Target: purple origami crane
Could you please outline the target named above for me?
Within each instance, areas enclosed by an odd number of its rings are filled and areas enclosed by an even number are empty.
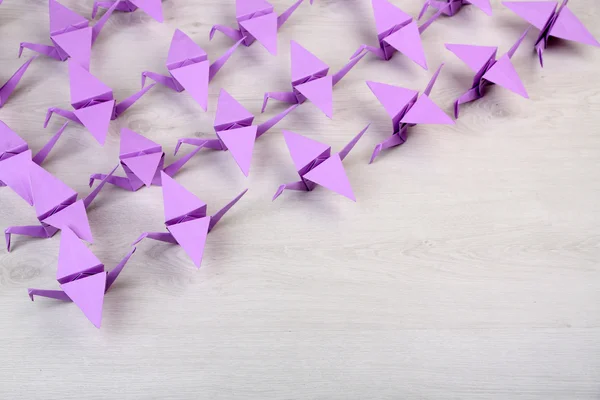
[[[182,143],[184,143],[220,151],[225,151],[229,150],[234,159],[245,176],[248,176],[251,163],[253,150],[255,141],[280,121],[299,105],[294,105],[288,108],[264,123],[257,125],[252,125],[254,116],[227,92],[223,89],[221,89],[218,102],[214,126],[217,135],[216,139],[187,138],[179,139],[175,151],[176,155]]]
[[[492,8],[489,0],[426,0],[418,17],[419,21],[430,7],[431,7],[437,10],[442,10],[442,13],[448,16],[453,16],[465,5],[472,5],[478,8],[488,15],[492,16]]]
[[[115,281],[135,251],[135,246],[112,271],[108,272],[100,261],[86,246],[70,228],[64,228],[62,232],[59,251],[57,274],[56,278],[62,290],[28,289],[29,298],[34,301],[34,296],[38,296],[73,302],[79,307],[84,314],[96,327],[100,329],[104,296]]]
[[[311,191],[315,188],[317,184],[325,187],[354,201],[356,200],[343,166],[342,161],[350,152],[369,127],[370,123],[360,132],[338,153],[331,155],[331,147],[322,143],[290,131],[283,131],[286,144],[301,180],[296,182],[281,185],[273,197],[273,201],[282,194],[284,190]]]
[[[554,37],[600,47],[600,44],[585,27],[567,6],[568,0],[563,0],[559,7],[558,1],[529,1],[521,2],[505,1],[501,3],[541,31],[535,43],[535,48],[538,54],[540,64],[543,68],[543,51],[547,47],[549,38]]]
[[[291,79],[292,91],[288,92],[269,92],[265,93],[261,112],[265,111],[269,99],[273,99],[291,104],[302,104],[308,99],[314,104],[329,118],[333,118],[333,87],[364,57],[365,53],[353,58],[339,71],[333,75],[327,75],[329,71],[329,67],[322,61],[292,39],[291,44]]]
[[[177,92],[181,92],[187,90],[197,103],[206,111],[208,98],[208,84],[216,75],[240,44],[242,40],[239,41],[217,60],[210,64],[207,55],[203,49],[193,42],[191,38],[177,28],[174,34],[171,42],[166,65],[169,72],[170,76],[161,75],[153,72],[145,71],[142,74],[142,88],[145,84],[146,77]]]
[[[10,96],[14,91],[25,73],[32,62],[36,57],[32,57],[21,66],[8,80],[0,89],[0,108],[4,106]]]
[[[264,0],[236,0],[236,18],[238,23],[239,29],[234,29],[221,25],[214,25],[210,32],[210,39],[213,38],[215,31],[219,31],[236,41],[242,40],[242,42],[245,46],[249,46],[256,40],[262,44],[272,55],[277,55],[277,32],[304,0],[298,0],[288,9],[279,16],[275,13],[272,5]],[[309,1],[312,6],[313,0]]]
[[[529,29],[528,28],[506,54],[496,60],[497,47],[454,44],[445,44],[446,48],[451,51],[463,61],[472,70],[476,73],[472,86],[468,91],[457,99],[454,105],[454,109],[455,117],[458,118],[459,110],[460,105],[482,98],[484,96],[486,87],[493,84],[497,84],[525,98],[529,97],[515,69],[510,60],[527,34]]]
[[[26,48],[60,61],[65,61],[70,57],[88,71],[90,67],[91,48],[97,39],[103,27],[116,7],[114,5],[93,27],[89,27],[89,21],[85,18],[54,0],[49,0],[50,32],[50,39],[55,46],[51,46],[26,42],[20,43],[19,58],[24,48]]]
[[[428,69],[425,55],[420,35],[446,10],[450,8],[450,3],[441,9],[426,22],[419,27],[412,17],[401,10],[397,7],[386,0],[372,0],[372,5],[374,12],[375,20],[379,43],[379,47],[375,47],[367,45],[361,45],[351,58],[353,58],[365,51],[371,52],[381,59],[386,61],[391,59],[395,51],[399,51],[426,70]]]
[[[12,226],[5,229],[5,236],[8,252],[11,247],[11,234],[21,235],[40,238],[50,238],[58,231],[67,227],[71,229],[82,239],[92,243],[93,239],[87,215],[86,210],[98,194],[106,182],[105,180],[83,200],[77,200],[77,195],[75,191],[34,162],[33,163],[30,149],[0,162],[0,179],[27,201],[34,206],[40,225],[30,226]]]
[[[381,103],[392,120],[393,128],[393,135],[376,146],[370,160],[371,164],[382,150],[403,144],[407,139],[408,128],[418,124],[442,124],[451,125],[455,122],[428,97],[443,66],[443,63],[435,73],[421,96],[418,96],[418,91],[376,82],[367,81],[368,86]]]
[[[95,18],[99,8],[109,9],[105,15],[112,11],[111,10],[116,7],[116,11],[127,12],[134,12],[139,8],[151,17],[160,23],[164,21],[162,9],[162,0],[113,0],[109,1],[96,1],[93,6],[92,19]]]
[[[119,103],[115,101],[112,90],[82,67],[76,63],[69,62],[70,89],[71,104],[75,111],[70,111],[55,107],[49,108],[46,117],[44,128],[48,125],[53,113],[57,114],[77,123],[85,126],[92,135],[103,146],[108,132],[110,121],[117,118],[130,107],[156,84],[150,85]]]
[[[163,184],[162,188],[164,205],[165,224],[168,232],[150,232],[144,233],[132,244],[135,245],[146,238],[169,243],[179,244],[193,261],[197,268],[200,268],[207,235],[227,212],[244,196],[248,189],[245,190],[213,216],[207,216],[207,205],[192,193],[179,184],[165,173],[161,171]]]
[[[28,144],[15,132],[2,121],[0,121],[0,174],[8,176],[6,184],[0,178],[0,187],[5,186],[9,187],[30,205],[33,206],[33,199],[26,180],[22,180],[21,171],[1,167],[3,161],[11,158],[29,150]],[[32,158],[32,162],[41,165],[48,155],[64,131],[69,122],[66,122],[59,130],[37,154]]]
[[[155,142],[148,139],[137,133],[125,128],[121,129],[120,154],[120,163],[127,176],[125,177],[113,176],[101,174],[95,174],[91,175],[89,183],[91,188],[95,180],[100,180],[130,191],[138,191],[143,185],[150,186],[152,185],[161,186],[161,172],[165,171],[165,174],[172,177],[202,148],[198,147],[188,154],[182,157],[168,166],[164,168],[164,161],[165,155],[162,150],[162,146]]]

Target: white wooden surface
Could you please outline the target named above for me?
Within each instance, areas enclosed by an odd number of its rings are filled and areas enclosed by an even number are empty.
[[[251,189],[208,238],[202,269],[196,269],[180,247],[144,241],[105,300],[102,329],[96,330],[74,305],[41,299],[33,303],[27,298],[27,287],[54,288],[60,233],[47,241],[15,237],[12,253],[0,252],[0,399],[450,399],[598,399],[600,395],[600,87],[598,80],[600,49],[574,44],[557,44],[545,53],[546,68],[540,68],[532,49],[536,33],[532,31],[513,60],[532,98],[528,101],[497,87],[484,99],[464,107],[456,126],[417,126],[404,146],[385,152],[371,165],[367,164],[374,145],[391,133],[389,119],[364,82],[368,79],[422,90],[441,61],[446,64],[431,97],[450,114],[453,99],[469,86],[472,74],[442,45],[446,42],[497,45],[505,52],[527,26],[525,22],[493,0],[493,18],[469,6],[453,18],[441,18],[422,35],[430,69],[428,73],[399,54],[387,63],[368,56],[335,88],[333,121],[307,102],[257,143],[250,177],[245,179],[228,153],[208,152],[192,160],[176,178],[216,210],[246,186]],[[280,105],[260,116],[262,92],[289,89],[289,39],[297,40],[337,71],[361,43],[375,44],[374,24],[369,0],[316,0],[314,5],[303,4],[279,33],[279,57],[272,57],[259,45],[239,49],[210,86],[209,112],[204,113],[188,96],[157,87],[112,125],[106,147],[99,147],[85,129],[71,125],[44,166],[82,194],[88,193],[87,176],[94,172],[108,172],[118,161],[119,128],[127,126],[162,144],[170,161],[177,137],[211,134],[218,90],[225,88],[262,121],[284,108]],[[141,12],[114,14],[93,49],[92,71],[122,99],[139,89],[141,70],[163,71],[173,29],[182,28],[215,59],[232,43],[222,36],[207,40],[212,23],[234,24],[234,0],[167,0],[163,3],[166,22],[160,25]],[[95,237],[92,251],[112,269],[141,231],[163,231],[161,189],[155,187],[131,193],[114,188],[105,189],[88,213]],[[295,172],[281,133],[282,127],[331,144],[336,151],[370,121],[373,125],[344,163],[358,200],[356,204],[321,188],[309,193],[286,193],[273,203],[270,199],[279,184],[294,180]],[[44,58],[35,61],[0,116],[37,151],[63,122],[59,117],[43,130],[44,111],[51,106],[69,107],[67,64]],[[24,61],[16,58],[19,41],[48,43],[47,0],[5,0],[0,9],[0,64],[4,80]],[[7,188],[0,191],[0,226],[36,223],[34,212]],[[600,8],[595,0],[574,0],[569,5],[596,37],[600,37]],[[63,4],[89,17],[93,1],[62,0]],[[393,0],[412,16],[419,12],[420,0]],[[273,1],[277,11],[285,10],[292,0]]]

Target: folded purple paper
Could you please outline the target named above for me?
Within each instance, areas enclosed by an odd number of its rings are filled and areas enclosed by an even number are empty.
[[[89,181],[90,188],[96,179],[119,187],[126,190],[133,191],[138,191],[141,187],[154,185],[161,186],[161,171],[172,178],[202,147],[198,147],[188,154],[182,157],[168,166],[164,167],[165,154],[162,150],[162,146],[127,128],[121,129],[120,154],[120,164],[125,172],[127,177],[116,176],[101,174],[92,174]]]
[[[28,144],[15,132],[2,121],[0,121],[0,175],[6,175],[7,182],[3,182],[0,178],[0,186],[8,186],[31,206],[33,205],[33,201],[30,188],[27,179],[23,179],[26,175],[20,175],[24,172],[18,169],[4,168],[1,166],[3,161],[29,150]],[[59,130],[37,154],[32,157],[32,161],[38,165],[42,164],[64,131],[69,122],[66,122]]]
[[[425,55],[420,35],[446,10],[450,8],[450,3],[439,9],[429,20],[419,27],[411,16],[407,14],[397,7],[386,0],[372,0],[372,6],[374,13],[377,33],[378,37],[379,47],[365,45],[361,45],[351,58],[353,58],[365,52],[370,52],[374,54],[382,60],[390,60],[395,51],[401,52],[412,60],[426,70],[428,69]]]
[[[50,36],[53,46],[26,42],[20,43],[19,58],[24,48],[26,48],[60,61],[64,61],[71,58],[88,71],[90,67],[91,48],[97,39],[103,27],[114,10],[115,10],[116,4],[108,10],[106,14],[92,27],[89,26],[89,21],[84,17],[71,10],[54,0],[49,0]]]
[[[368,125],[357,134],[339,153],[331,154],[331,147],[322,143],[290,131],[283,130],[285,141],[297,171],[301,179],[300,181],[284,184],[279,187],[273,198],[273,201],[282,194],[284,190],[312,191],[317,184],[325,187],[354,201],[356,200],[343,166],[342,162],[370,126]]]
[[[70,92],[71,102],[74,112],[55,107],[49,108],[47,112],[44,127],[46,127],[54,113],[86,127],[99,144],[104,145],[109,127],[110,121],[116,119],[153,87],[155,83],[144,88],[140,91],[119,103],[114,99],[112,88],[107,86],[78,64],[73,62],[69,61]]]
[[[282,14],[277,16],[272,5],[264,0],[236,0],[236,17],[238,24],[238,29],[234,29],[223,25],[214,25],[211,30],[209,36],[212,41],[215,31],[219,31],[237,42],[241,40],[245,46],[250,46],[255,40],[262,44],[272,55],[277,55],[277,32],[304,0],[298,0]],[[309,2],[312,6],[313,0]]]
[[[299,105],[293,105],[267,121],[258,125],[253,125],[254,116],[227,92],[223,88],[221,90],[218,101],[214,127],[217,137],[213,139],[189,138],[183,138],[178,140],[175,151],[175,155],[183,143],[220,151],[225,151],[229,150],[232,156],[245,176],[248,176],[252,159],[254,144],[256,140],[274,126]]]
[[[8,100],[10,96],[14,91],[25,73],[29,67],[32,62],[36,57],[32,57],[21,66],[7,81],[0,89],[0,108],[4,106]]]
[[[263,103],[261,113],[265,111],[269,98],[290,104],[302,104],[308,99],[328,117],[333,119],[333,87],[364,57],[365,53],[353,58],[334,75],[328,75],[329,71],[329,67],[321,60],[296,42],[291,40],[291,81],[292,91],[288,92],[268,92],[264,94]]]
[[[408,128],[418,124],[442,124],[451,125],[455,122],[429,98],[432,89],[443,66],[443,63],[434,74],[426,88],[420,96],[418,91],[381,83],[371,81],[367,81],[367,84],[373,93],[378,99],[392,120],[393,132],[392,136],[377,145],[374,150],[369,163],[372,163],[382,150],[397,146],[403,144],[407,139]]]
[[[536,2],[530,1],[521,2],[505,1],[501,3],[541,31],[538,36],[535,43],[535,48],[538,54],[540,64],[543,68],[543,51],[547,46],[550,37],[554,37],[600,47],[600,44],[585,27],[567,6],[568,0],[563,0],[561,4],[556,1],[540,1]]]
[[[452,52],[464,62],[472,70],[476,73],[473,82],[472,87],[455,101],[454,108],[455,118],[458,118],[460,105],[482,98],[484,96],[486,87],[493,84],[497,84],[525,98],[529,97],[511,61],[512,57],[526,36],[529,29],[527,29],[507,53],[498,59],[496,59],[497,47],[455,44],[445,44],[446,48]]]
[[[123,12],[134,12],[139,8],[152,18],[161,23],[164,21],[162,6],[162,0],[112,0],[108,1],[96,1],[94,4],[92,14],[92,18],[94,18],[100,8],[108,8],[110,12],[112,9]]]
[[[135,245],[146,238],[169,243],[179,244],[193,261],[196,267],[200,269],[207,235],[227,212],[244,196],[248,189],[245,190],[213,216],[207,216],[207,205],[201,200],[165,173],[161,171],[165,224],[168,232],[145,232],[132,244]]]
[[[438,10],[442,10],[442,13],[450,17],[455,15],[464,5],[472,5],[478,8],[488,15],[492,16],[492,8],[489,0],[426,0],[418,17],[419,21],[430,7]]]
[[[13,189],[34,206],[40,225],[28,226],[12,226],[5,229],[5,238],[8,252],[11,248],[11,235],[15,234],[40,238],[50,238],[58,231],[67,227],[73,230],[78,237],[91,243],[93,239],[87,215],[86,210],[98,194],[107,180],[102,181],[100,185],[82,200],[77,200],[78,194],[72,189],[32,160],[31,150],[27,150],[0,162],[0,179]],[[112,176],[116,168],[107,177]]]
[[[44,297],[65,301],[71,301],[75,303],[93,325],[100,329],[104,296],[113,284],[136,249],[134,247],[112,271],[108,272],[100,261],[86,246],[71,229],[65,227],[62,231],[59,252],[57,274],[56,278],[62,290],[28,289],[29,296],[33,302],[35,296]]]
[[[167,59],[166,66],[169,72],[170,76],[166,76],[148,71],[142,72],[142,88],[145,84],[146,78],[150,78],[156,82],[177,92],[187,91],[198,104],[206,111],[208,99],[208,84],[212,80],[227,61],[242,41],[242,38],[228,50],[218,59],[212,63],[209,63],[207,54],[202,48],[192,41],[192,39],[180,30],[178,28],[174,34],[171,43]]]

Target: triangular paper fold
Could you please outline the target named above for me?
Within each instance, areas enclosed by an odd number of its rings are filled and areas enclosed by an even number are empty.
[[[23,152],[0,162],[0,181],[4,182],[9,187],[18,195],[27,202],[31,206],[35,205],[34,204],[33,196],[31,191],[30,176],[30,167],[33,163],[31,157],[32,157],[31,150]]]
[[[135,154],[140,152],[149,151],[156,151],[161,152],[161,146],[157,143],[131,130],[126,128],[121,128],[120,147],[120,156]]]
[[[90,73],[76,61],[72,60],[68,62],[70,82],[70,91],[71,103],[74,104],[105,95],[112,94],[112,89],[103,83],[97,78]]]
[[[592,35],[581,22],[572,12],[568,7],[563,7],[549,33],[551,36],[595,46],[600,46],[600,44]]]
[[[397,25],[400,25],[412,20],[412,17],[401,10],[386,0],[372,0],[372,5],[374,12],[376,27],[378,35],[384,33]]]
[[[161,171],[161,175],[163,199],[165,222],[181,217],[196,210],[206,206],[206,204],[196,196],[165,173]]]
[[[92,30],[91,26],[86,28],[76,30],[53,36],[53,40],[75,61],[88,71],[90,66],[92,39]]]
[[[207,56],[206,52],[187,35],[183,31],[176,29],[173,35],[169,50],[166,64],[168,68],[172,65],[181,63],[187,60],[202,58]]]
[[[291,61],[291,78],[293,82],[307,78],[320,73],[327,73],[329,67],[321,60],[296,42],[292,40],[290,43]]]
[[[60,281],[71,276],[85,272],[95,272],[103,270],[103,266],[101,262],[91,251],[78,237],[71,229],[65,227],[61,232],[57,272],[56,279]]]
[[[273,55],[277,55],[277,15],[274,13],[270,13],[259,17],[256,17],[239,22],[240,25],[246,30]]]
[[[242,121],[255,118],[254,116],[225,90],[221,89],[218,100],[216,114],[214,122],[215,127],[232,124]]]
[[[193,261],[197,268],[200,268],[209,225],[211,217],[209,216],[169,226],[167,228],[179,244]]]
[[[544,28],[549,19],[556,9],[557,5],[557,1],[504,1],[502,4],[540,30]]]
[[[69,297],[81,310],[88,319],[99,329],[101,324],[104,294],[106,283],[106,273],[101,272],[96,274],[75,280],[61,285],[62,289]]]
[[[504,55],[483,75],[483,79],[485,79],[501,86],[525,98],[529,97],[517,73],[508,56],[509,55]]]
[[[236,15],[238,18],[243,17],[247,15],[252,14],[259,12],[263,13],[272,12],[273,10],[273,6],[265,0],[236,0]]]
[[[411,124],[454,124],[454,121],[442,110],[426,95],[422,94],[417,100],[415,104],[410,108],[400,122]]]
[[[407,25],[385,38],[384,41],[408,57],[423,68],[427,70],[427,66],[426,59],[418,27],[414,20]]]
[[[122,161],[147,187],[151,186],[154,177],[163,155],[163,154],[159,152],[123,159]]]
[[[209,75],[209,61],[203,61],[201,62],[170,70],[171,74],[202,108],[203,110],[207,111]]]
[[[350,183],[346,174],[341,160],[338,154],[334,154],[315,168],[311,170],[304,175],[304,178],[327,188],[356,202]]]
[[[128,0],[147,14],[157,21],[162,23],[164,21],[162,9],[162,0]]]
[[[74,27],[83,27],[89,24],[88,20],[84,17],[66,7],[55,0],[49,0],[50,33],[52,34],[64,32],[66,28],[73,26]]]
[[[251,163],[253,150],[257,131],[257,126],[251,126],[217,132],[218,136],[228,149],[245,176],[248,176]]]
[[[30,163],[30,175],[33,200],[37,215],[41,216],[45,214],[66,201],[76,197],[77,193],[68,186],[41,167],[34,163]]]
[[[453,53],[459,58],[474,72],[478,72],[496,55],[497,47],[487,46],[468,45],[458,44],[445,44],[445,47]]]
[[[418,94],[418,91],[413,90],[377,82],[367,81],[367,85],[383,106],[391,119],[395,118],[406,106],[408,104],[415,99]]]
[[[115,106],[115,99],[79,109],[74,111],[74,113],[81,122],[98,142],[99,144],[104,145]]]
[[[88,242],[93,243],[93,239],[86,210],[82,199],[78,201],[44,219],[42,222],[62,230],[68,228],[74,232],[79,238]]]
[[[330,151],[330,146],[290,131],[283,130],[283,133],[285,141],[297,171],[299,171],[315,159],[324,153]]]
[[[303,95],[319,108],[327,117],[332,118],[333,114],[333,101],[332,94],[333,87],[332,76],[325,76],[300,85],[296,85],[295,88]]]

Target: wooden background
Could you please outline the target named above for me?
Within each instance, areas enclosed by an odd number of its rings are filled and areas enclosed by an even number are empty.
[[[453,99],[468,88],[473,74],[442,45],[447,42],[498,46],[502,55],[527,27],[525,22],[493,0],[494,17],[467,6],[455,18],[440,18],[423,35],[429,73],[399,54],[387,63],[368,55],[334,90],[334,120],[329,120],[309,102],[257,142],[250,177],[246,180],[229,154],[208,151],[193,159],[176,178],[216,210],[244,188],[251,189],[208,238],[202,268],[197,270],[180,247],[145,240],[105,299],[102,329],[96,330],[75,305],[42,299],[29,302],[26,287],[57,288],[55,276],[60,235],[44,240],[15,237],[13,252],[0,251],[0,399],[441,399],[600,399],[600,83],[600,48],[556,42],[545,54],[546,67],[541,69],[532,48],[537,32],[530,32],[513,61],[530,95],[530,101],[495,86],[482,101],[465,106],[455,126],[417,126],[404,146],[385,152],[371,165],[367,164],[374,145],[391,133],[389,118],[365,84],[368,79],[422,90],[439,63],[446,63],[431,98],[450,114]],[[111,125],[106,147],[100,147],[84,128],[70,125],[44,167],[85,196],[89,173],[107,172],[118,162],[119,129],[126,126],[162,144],[170,162],[177,138],[195,135],[211,136],[218,91],[223,87],[256,115],[259,123],[283,109],[281,104],[260,115],[263,92],[289,89],[289,39],[295,39],[337,71],[361,43],[376,44],[374,23],[369,0],[316,0],[314,5],[303,4],[279,33],[279,56],[273,57],[259,45],[238,49],[210,86],[209,110],[205,114],[189,95],[156,88]],[[223,36],[207,40],[212,23],[234,25],[234,0],[164,0],[165,24],[157,23],[141,12],[114,14],[93,49],[92,72],[113,89],[119,101],[139,89],[141,70],[162,72],[174,28],[183,29],[215,59],[232,44]],[[104,190],[88,212],[95,242],[90,248],[112,270],[141,231],[163,231],[162,192],[157,186],[132,193],[110,187]],[[336,151],[370,121],[371,128],[344,163],[358,200],[357,204],[322,188],[309,193],[288,191],[274,203],[270,199],[280,183],[295,180],[295,172],[281,133],[282,127],[330,144]],[[35,61],[0,116],[37,151],[64,121],[59,117],[43,130],[45,111],[50,106],[70,107],[67,64],[42,57]],[[0,62],[3,81],[25,61],[16,57],[20,40],[49,44],[47,0],[5,0],[0,9]],[[36,223],[34,210],[8,189],[1,190],[0,227]],[[576,0],[569,6],[596,37],[600,38],[600,8],[595,0]],[[63,4],[89,17],[93,1],[61,0]],[[415,17],[422,4],[417,0],[392,0]],[[282,12],[292,0],[276,0],[275,10]]]

